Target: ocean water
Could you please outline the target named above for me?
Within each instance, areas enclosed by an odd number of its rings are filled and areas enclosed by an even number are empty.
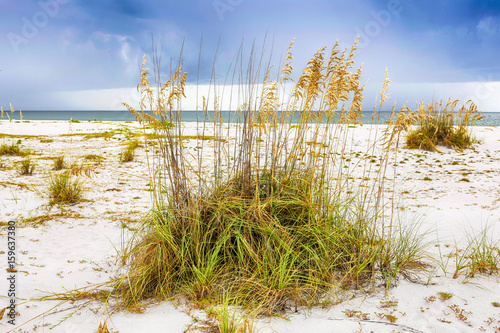
[[[82,121],[135,121],[134,115],[127,111],[101,111],[95,110],[65,111],[32,110],[30,111],[22,111],[23,120],[49,120],[68,121],[72,119]],[[475,126],[500,126],[500,112],[482,112],[483,119],[477,122]],[[182,122],[197,122],[197,117],[195,111],[182,111]],[[390,119],[390,112],[380,112],[380,118],[374,122],[383,124]],[[235,113],[230,111],[223,111],[222,114],[225,120],[233,121],[237,119]],[[372,123],[372,111],[364,111],[362,122],[368,124]],[[9,116],[14,120],[19,120],[20,115],[17,111]],[[213,112],[208,112],[209,119],[213,119]],[[203,114],[200,112],[200,121],[203,120]],[[5,114],[3,119],[8,119]],[[6,113],[9,111],[3,111]]]

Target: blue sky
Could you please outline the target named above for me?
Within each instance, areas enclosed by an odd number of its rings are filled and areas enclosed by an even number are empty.
[[[206,57],[202,64],[201,81],[208,82],[211,69],[211,60],[219,40],[219,63],[221,68],[231,60],[242,43],[248,51],[254,42],[261,46],[267,34],[267,47],[278,60],[294,37],[295,68],[302,69],[309,57],[321,46],[332,46],[337,39],[343,47],[350,47],[356,36],[360,34],[360,46],[356,58],[358,64],[364,64],[363,80],[368,82],[365,107],[370,110],[387,68],[391,79],[391,99],[399,105],[406,102],[413,107],[422,97],[426,100],[444,98],[473,99],[482,111],[500,111],[500,2],[496,0],[473,1],[469,0],[313,0],[309,1],[261,0],[145,0],[141,1],[89,0],[0,0],[0,105],[6,108],[11,102],[16,109],[121,109],[121,101],[133,101],[133,91],[138,81],[140,64],[143,54],[151,54],[151,34],[164,43],[163,59],[177,58],[183,42],[185,69],[190,72],[189,83],[195,83],[200,39],[203,33],[203,53]]]

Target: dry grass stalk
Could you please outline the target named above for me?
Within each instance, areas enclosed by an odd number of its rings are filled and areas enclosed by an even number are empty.
[[[97,328],[97,333],[108,333],[110,332],[107,327],[107,323],[105,320],[104,324],[100,323],[98,329]]]
[[[70,165],[64,172],[66,174],[70,176],[85,176],[89,178],[91,178],[95,175],[95,171],[97,167],[97,164],[87,164],[83,163],[79,164],[75,162]]]

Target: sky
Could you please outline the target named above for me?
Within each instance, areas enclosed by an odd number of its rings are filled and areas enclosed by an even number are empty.
[[[359,46],[355,59],[357,65],[363,65],[363,82],[367,82],[365,109],[372,109],[377,94],[381,89],[386,69],[391,79],[390,99],[399,106],[406,102],[412,108],[422,99],[427,102],[442,99],[474,100],[481,111],[500,111],[500,0],[312,0],[308,1],[272,0],[138,0],[0,0],[0,105],[7,109],[10,102],[16,110],[123,110],[122,101],[134,104],[137,100],[136,90],[143,55],[152,56],[152,35],[161,50],[164,68],[168,68],[170,59],[175,62],[183,49],[184,69],[189,72],[188,85],[195,85],[198,79],[202,84],[210,82],[213,57],[217,51],[217,67],[222,73],[242,45],[247,55],[254,44],[264,48],[278,63],[295,37],[293,52],[295,69],[302,69],[313,54],[323,46],[332,47],[337,40],[343,48],[350,46],[359,35]],[[198,75],[198,56],[200,52],[200,40],[203,57]],[[184,106],[187,110],[193,106],[187,102]]]

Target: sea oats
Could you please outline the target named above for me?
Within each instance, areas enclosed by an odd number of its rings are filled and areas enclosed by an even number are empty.
[[[181,104],[184,97],[188,73],[184,72],[181,58],[165,81],[161,82],[160,53],[152,56],[156,83],[150,84],[146,56],[142,62],[140,83],[137,88],[141,96],[138,110],[124,104],[145,128],[154,132],[145,134],[145,143],[154,139],[158,149],[147,154],[153,203],[152,212],[121,258],[130,272],[116,286],[124,305],[131,306],[143,298],[151,296],[161,298],[181,293],[194,300],[214,300],[226,291],[232,305],[258,308],[260,313],[270,314],[282,311],[288,303],[298,306],[313,306],[333,288],[369,286],[382,271],[387,286],[401,274],[424,269],[425,252],[416,228],[404,228],[394,223],[384,197],[385,175],[400,133],[410,122],[402,110],[389,125],[386,137],[372,137],[365,155],[357,154],[355,163],[350,152],[354,137],[348,128],[361,123],[365,86],[362,82],[362,66],[353,69],[357,39],[349,50],[340,51],[337,42],[325,60],[326,47],[322,47],[314,54],[295,81],[293,77],[291,42],[281,69],[277,71],[280,79],[273,79],[271,62],[253,48],[248,57],[240,50],[226,75],[223,87],[217,84],[219,76],[214,64],[209,95],[200,96],[197,118],[196,154],[186,146],[191,139],[183,135]],[[224,91],[231,91],[230,101],[237,101],[231,120],[223,118]],[[379,107],[388,99],[389,79],[386,73]],[[372,164],[375,146],[385,138],[377,166]],[[365,164],[361,181],[354,181],[353,168]],[[213,119],[208,118],[209,110],[213,110]]]

